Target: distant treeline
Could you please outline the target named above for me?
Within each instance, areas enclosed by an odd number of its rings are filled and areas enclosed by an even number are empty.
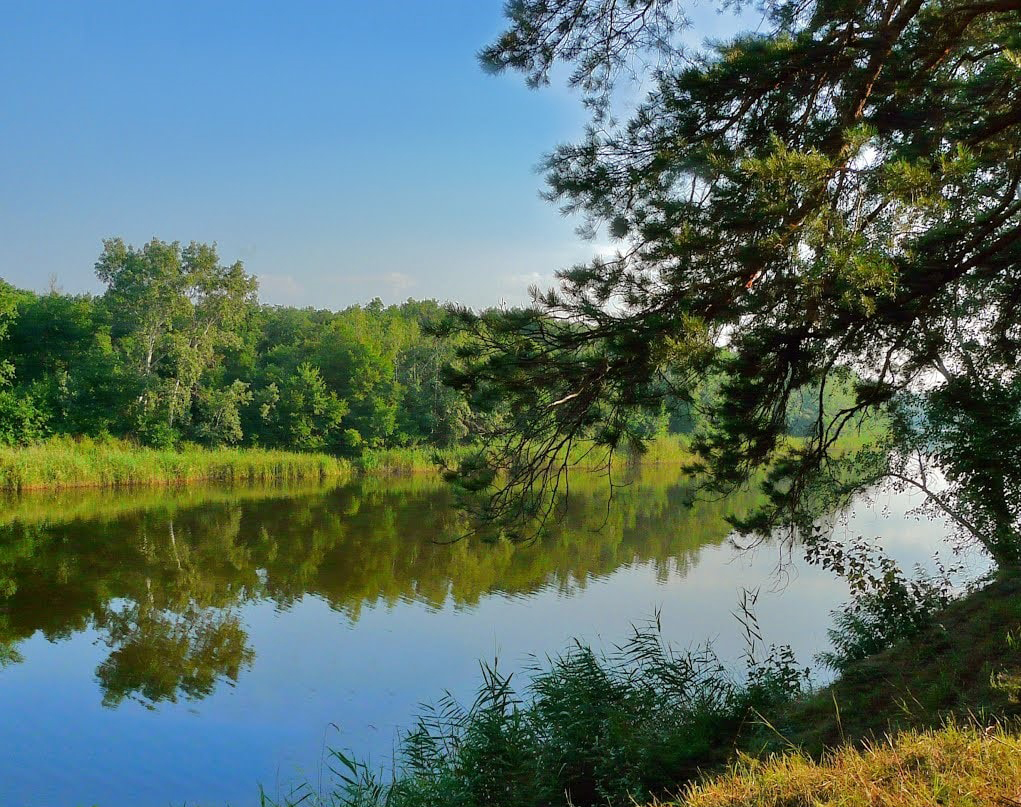
[[[207,446],[240,445],[357,455],[364,449],[422,444],[450,446],[465,436],[464,409],[456,395],[441,383],[440,368],[450,357],[450,345],[426,334],[425,327],[442,316],[442,308],[432,300],[385,307],[378,301],[337,312],[261,305],[256,297],[256,281],[238,264],[222,266],[213,247],[196,244],[187,246],[155,240],[137,249],[110,239],[95,267],[107,289],[101,296],[24,292],[4,284],[0,291],[0,318],[5,336],[0,343],[4,387],[0,394],[0,440],[8,444],[26,443],[49,435],[110,435],[133,439],[146,446],[166,448],[189,442]]]
[[[0,280],[0,444],[27,444],[52,435],[123,437],[157,449],[176,447],[186,442],[206,446],[254,446],[357,456],[364,451],[426,445],[445,449],[470,440],[469,414],[463,400],[443,383],[443,367],[454,357],[455,339],[432,336],[429,329],[444,317],[444,308],[432,299],[385,307],[379,300],[337,311],[264,305],[257,300],[257,282],[240,264],[222,265],[213,246],[154,240],[137,249],[116,238],[105,242],[95,272],[107,289],[100,296],[18,290]],[[641,429],[650,435],[690,432],[695,423],[687,410],[649,412]],[[798,434],[814,415],[808,395],[804,408],[791,412],[791,430]]]

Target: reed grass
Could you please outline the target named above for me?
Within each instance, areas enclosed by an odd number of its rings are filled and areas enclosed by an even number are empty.
[[[579,643],[562,655],[536,664],[528,687],[519,689],[493,666],[483,665],[483,679],[473,703],[464,706],[448,695],[432,706],[424,706],[414,727],[400,739],[394,778],[383,777],[342,753],[333,752],[330,767],[338,776],[325,790],[302,784],[276,801],[263,793],[263,804],[365,807],[482,807],[487,804],[514,807],[589,807],[634,804],[651,794],[666,793],[704,768],[725,765],[742,726],[759,710],[768,710],[800,693],[802,678],[788,651],[776,650],[761,662],[750,659],[743,675],[727,670],[709,646],[681,653],[662,642],[657,619],[650,626],[637,628],[631,638],[612,651],[604,652]]]
[[[141,447],[123,440],[56,437],[29,446],[0,448],[0,490],[17,491],[83,487],[116,488],[135,486],[175,485],[202,481],[235,482],[291,481],[340,477],[350,472],[351,464],[341,459],[322,454],[304,454],[256,449],[210,449],[187,446],[179,450],[156,450]]]
[[[356,465],[360,471],[367,474],[390,475],[407,475],[437,472],[440,460],[451,465],[476,449],[470,446],[441,449],[420,445],[416,446],[374,449],[367,452],[358,459]]]
[[[482,446],[467,445],[454,448],[438,449],[427,446],[418,446],[370,450],[357,460],[357,467],[364,472],[397,475],[407,475],[437,470],[439,460],[450,466],[456,465],[458,460],[478,451]],[[693,458],[689,445],[689,439],[683,435],[666,435],[649,440],[641,452],[621,451],[616,452],[613,459],[615,464],[678,465],[688,462]],[[567,459],[567,466],[574,470],[592,470],[604,467],[607,460],[607,450],[583,439],[573,445]]]
[[[211,449],[187,445],[177,450],[155,450],[116,438],[55,437],[23,447],[0,447],[0,491],[19,492],[81,488],[119,489],[128,487],[180,485],[200,482],[243,483],[289,482],[340,478],[357,472],[370,476],[405,476],[437,474],[439,460],[451,465],[478,448],[470,446],[439,450],[428,446],[419,446],[369,450],[354,463],[330,455],[247,448]],[[617,457],[617,462],[647,465],[679,465],[691,458],[684,437],[668,436],[651,441],[645,454]],[[577,470],[591,469],[605,461],[576,447]]]

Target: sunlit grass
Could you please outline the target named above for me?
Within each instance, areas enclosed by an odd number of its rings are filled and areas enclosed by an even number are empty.
[[[424,445],[415,446],[374,449],[365,452],[357,461],[357,467],[362,471],[369,474],[394,475],[405,475],[425,473],[437,473],[440,460],[449,464],[455,464],[459,458],[471,452],[471,448],[463,447],[440,449]]]
[[[785,753],[761,761],[744,756],[727,775],[691,787],[674,801],[666,802],[679,807],[793,807],[799,805],[822,807],[931,807],[971,807],[1018,804],[1021,796],[1021,738],[1000,728],[988,730],[951,724],[939,730],[907,732],[863,748],[845,746],[816,761],[801,753]]]
[[[321,454],[304,454],[256,449],[209,449],[189,446],[178,450],[156,450],[141,447],[125,441],[111,439],[95,440],[90,439],[53,438],[29,446],[0,448],[0,489],[11,491],[58,488],[85,487],[115,488],[142,485],[169,485],[208,480],[227,482],[316,479],[342,476],[350,471],[350,465],[344,460]]]

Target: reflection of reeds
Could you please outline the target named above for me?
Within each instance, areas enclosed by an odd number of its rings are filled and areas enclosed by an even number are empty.
[[[177,511],[212,504],[225,504],[277,499],[287,499],[324,492],[338,482],[325,479],[305,479],[296,481],[266,480],[237,483],[219,483],[214,481],[185,485],[138,486],[131,488],[112,488],[84,487],[0,492],[0,527],[16,524],[29,525],[56,525],[77,521],[103,522],[141,512],[172,514]]]
[[[124,441],[109,439],[104,440],[54,438],[26,447],[0,449],[0,489],[11,491],[76,487],[112,488],[145,485],[169,485],[212,480],[223,482],[316,479],[339,476],[349,472],[351,466],[343,460],[320,454],[303,454],[255,449],[210,449],[187,447],[180,450],[155,450],[140,447]]]

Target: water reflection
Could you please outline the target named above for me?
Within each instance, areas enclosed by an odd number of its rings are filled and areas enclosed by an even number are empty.
[[[762,588],[757,612],[769,642],[789,642],[805,663],[825,645],[830,609],[847,597],[845,584],[824,570],[799,564],[783,592],[775,591],[776,546],[741,554],[728,545],[727,513],[742,513],[755,503],[748,495],[687,510],[675,468],[644,468],[635,483],[619,490],[606,524],[605,488],[592,479],[573,480],[574,500],[565,520],[535,545],[436,544],[462,531],[442,483],[431,477],[361,482],[336,488],[195,489],[24,496],[0,504],[0,804],[99,804],[105,807],[164,807],[168,804],[258,805],[258,783],[280,798],[295,778],[317,778],[326,744],[386,764],[395,731],[407,725],[418,704],[447,692],[468,699],[478,684],[478,660],[499,658],[502,671],[524,674],[536,655],[559,652],[575,637],[604,646],[624,638],[632,625],[659,610],[667,639],[681,646],[712,640],[721,657],[736,662],[745,647],[732,613],[742,588]],[[943,530],[907,515],[912,503],[900,495],[856,507],[847,534],[876,535],[905,568],[932,555]]]
[[[523,546],[462,541],[446,544],[464,531],[446,490],[434,477],[362,481],[336,488],[149,491],[135,494],[88,492],[7,500],[0,522],[0,663],[16,664],[24,657],[18,646],[38,631],[52,642],[86,630],[95,632],[107,652],[96,671],[104,705],[113,707],[130,698],[146,705],[207,697],[218,685],[235,683],[257,659],[238,610],[248,603],[270,601],[283,610],[312,594],[355,623],[365,607],[413,600],[433,608],[474,606],[489,592],[524,596],[550,587],[567,594],[629,563],[652,562],[658,578],[686,573],[703,547],[722,544],[729,531],[724,515],[749,509],[751,494],[685,508],[688,490],[677,484],[676,469],[645,468],[630,485],[617,490],[612,508],[606,509],[606,488],[594,478],[577,481],[565,518],[537,542]]]

